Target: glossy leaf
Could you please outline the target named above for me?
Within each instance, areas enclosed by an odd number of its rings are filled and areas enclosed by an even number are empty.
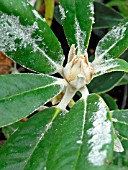
[[[125,169],[123,170],[127,170],[128,164],[128,155],[127,157],[128,149],[128,141],[127,140],[123,140],[122,143],[124,148],[124,152],[120,153],[114,152],[113,160],[113,164],[116,165],[117,165],[118,169],[116,170],[122,170],[123,166],[126,166],[124,167]]]
[[[127,134],[128,128],[128,110],[114,110],[116,111],[111,111],[112,116],[113,118],[114,128],[116,129],[117,133],[123,137],[127,138],[128,140],[128,132]]]
[[[112,128],[111,119],[109,111],[107,107],[102,98],[95,94],[91,94],[87,99],[86,113],[86,117],[85,122],[86,120],[85,127],[85,134],[83,138],[83,144],[81,148],[81,151],[78,162],[78,169],[85,169],[86,166],[88,170],[89,169],[96,169],[98,170],[103,169],[103,168],[106,163],[105,162],[110,162],[113,154],[113,144],[114,136]],[[82,163],[86,161],[85,165]]]
[[[72,0],[60,0],[60,7],[59,5],[61,15],[61,19],[65,34],[67,38],[69,46],[70,46],[73,44],[74,44],[78,47],[78,51],[79,53],[83,53],[88,46],[89,41],[92,27],[92,24],[94,20],[93,15],[94,13],[93,0]]]
[[[0,126],[4,126],[10,124],[19,120],[27,116],[33,112],[40,106],[46,103],[59,93],[62,89],[63,88],[60,84],[59,79],[53,78],[49,76],[44,75],[28,74],[15,74],[17,75],[12,75],[0,76],[0,82],[2,82],[0,86],[0,98],[1,96],[0,103]]]
[[[112,158],[113,142],[113,133],[111,124],[110,115],[109,111],[104,102],[98,95],[92,94],[87,98],[87,104],[84,103],[86,102],[82,99],[77,102],[69,112],[69,113],[64,116],[63,119],[57,129],[56,135],[56,139],[50,150],[47,162],[46,169],[50,170],[55,169],[64,169],[62,170],[69,169],[75,170],[84,169],[90,169],[90,170],[95,168],[99,170],[105,168],[104,165],[105,160],[108,161]],[[106,131],[102,130],[106,128]],[[104,157],[103,155],[104,152]]]
[[[117,86],[124,85],[128,84],[128,74],[127,72],[119,82],[117,85]]]
[[[128,124],[125,124],[121,122],[119,122],[116,120],[117,121],[113,120],[113,124],[116,131],[118,135],[119,135],[127,140],[128,140]]]
[[[95,16],[95,23],[93,27],[95,29],[108,28],[113,26],[119,23],[123,18],[123,17],[120,13],[115,10],[111,8],[110,8],[104,4],[103,3],[95,2],[94,5],[94,9],[95,13],[94,18]]]
[[[20,127],[8,140],[3,146],[0,150],[0,169],[2,170],[2,169],[6,170],[8,169],[25,170],[32,169],[30,170],[40,169],[44,169],[45,167],[48,152],[52,143],[54,136],[53,130],[48,137],[46,141],[45,138],[45,134],[47,137],[47,132],[51,130],[53,117],[55,116],[58,111],[57,109],[53,108],[48,108],[38,113],[32,117],[21,126]]]
[[[24,122],[18,121],[20,122],[17,122],[13,124],[2,128],[2,131],[4,135],[7,139],[17,130],[18,130],[18,129],[22,124]]]
[[[120,56],[128,47],[128,18],[125,19],[116,26],[113,27],[112,30],[107,33],[99,42],[97,48],[96,46],[95,56],[95,60],[97,61],[101,61],[103,59],[109,59]]]
[[[118,108],[118,106],[113,98],[108,94],[101,94],[102,99],[103,98],[110,110],[117,110]]]
[[[94,66],[94,77],[96,77],[103,74],[114,71],[121,71],[128,72],[128,62],[124,61],[126,60],[118,59],[110,59],[108,60],[104,60],[103,62],[101,61],[100,63],[100,61],[97,63],[95,62],[96,60],[93,62]]]
[[[62,65],[64,57],[63,56],[61,47],[57,39],[45,21],[31,5],[25,0],[20,1],[14,0],[13,1],[7,0],[1,0],[0,3],[0,26],[1,24],[0,31],[1,37],[0,46],[0,50],[2,51],[8,56],[20,64],[32,70],[39,72],[46,73],[50,73],[57,72],[60,67],[60,65]]]
[[[88,86],[90,92],[97,93],[103,93],[108,91],[115,87],[122,78],[124,74],[123,72],[112,72],[114,73],[110,73],[102,75],[98,77],[94,78]]]
[[[110,8],[104,4],[103,3],[95,2],[94,3],[94,7],[95,15],[94,13],[95,22],[93,26],[93,29],[95,29],[108,28],[113,26],[119,23],[123,18],[123,16],[115,10],[111,8]],[[61,23],[61,19],[59,9],[59,8],[56,4],[54,12],[54,16],[56,20],[60,25]],[[102,16],[101,14],[102,12]]]
[[[112,116],[115,120],[118,119],[116,120],[125,124],[128,124],[128,110],[127,109],[125,110],[115,110],[111,111]]]

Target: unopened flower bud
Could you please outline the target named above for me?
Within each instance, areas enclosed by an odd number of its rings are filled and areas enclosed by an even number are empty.
[[[84,55],[78,55],[80,56],[75,55],[75,50],[76,50],[74,45],[72,45],[70,50],[68,58],[68,62],[65,67],[63,73],[64,77],[69,84],[75,88],[78,89],[82,88],[84,86],[90,82],[92,78],[92,72],[89,61],[88,60],[88,55],[86,51]]]

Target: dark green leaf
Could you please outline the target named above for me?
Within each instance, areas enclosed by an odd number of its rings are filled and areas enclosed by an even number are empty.
[[[111,31],[110,31],[100,40],[96,49],[95,56],[95,62],[96,62],[100,61],[104,59],[109,59],[120,56],[128,47],[128,18],[125,19],[116,26],[113,27]]]
[[[115,87],[117,83],[121,80],[124,74],[123,72],[113,72],[115,73],[110,73],[102,75],[98,77],[94,78],[88,86],[90,92],[97,93],[103,93],[108,91]]]
[[[54,136],[54,132],[50,133],[50,134],[46,140],[44,140],[45,138],[45,134],[47,137],[47,131],[49,130],[51,131],[50,127],[53,127],[50,125],[52,125],[51,121],[58,111],[57,109],[53,108],[48,108],[38,113],[31,118],[21,126],[20,127],[8,140],[3,146],[0,150],[0,169],[3,170],[10,170],[14,169],[19,170],[29,170],[27,169],[35,170],[40,169],[44,170],[45,166],[48,152]]]
[[[110,110],[117,110],[118,108],[117,104],[116,103],[112,97],[110,95],[106,94],[101,94],[101,96],[105,101]]]
[[[70,47],[73,43],[74,44],[78,47],[78,52],[82,53],[87,49],[90,37],[92,27],[93,19],[94,21],[93,15],[94,13],[93,0],[72,0],[60,0],[60,9],[62,24]]]
[[[98,170],[103,169],[107,169],[103,166],[110,161],[111,161],[113,153],[114,137],[111,121],[110,113],[107,107],[102,98],[95,94],[93,94],[88,96],[87,100],[86,113],[87,111],[86,115],[84,132],[83,143],[79,157],[77,168],[80,169],[85,169],[85,167],[87,167],[86,169],[94,170],[94,169]],[[84,163],[85,161],[85,165]]]
[[[22,124],[24,122],[18,121],[20,122],[17,122],[13,124],[2,128],[2,131],[4,135],[7,139],[17,130],[18,130],[18,129]]]
[[[115,10],[111,8],[110,8],[104,4],[98,2],[94,2],[94,7],[95,15],[94,13],[95,22],[93,26],[93,29],[95,29],[108,28],[113,26],[119,23],[123,18],[123,16]],[[60,14],[58,6],[55,6],[54,15],[55,18],[60,25],[61,23],[61,21]]]
[[[126,168],[124,170],[126,170],[127,170],[128,164],[128,141],[127,140],[123,140],[122,143],[124,148],[124,152],[120,153],[114,152],[113,163],[113,164],[118,166],[118,169],[117,170],[123,170],[123,169],[122,168],[122,166],[126,166]]]
[[[128,72],[128,62],[124,61],[126,60],[120,59],[111,59],[107,60],[103,60],[103,63],[102,60],[98,62],[96,62],[96,59],[93,63],[94,65],[93,69],[94,67],[94,77],[96,77],[103,74],[110,72],[117,71],[121,71]]]
[[[111,111],[111,112],[113,119],[114,126],[117,132],[118,133],[123,137],[127,138],[128,140],[128,132],[127,134],[128,128],[128,110],[113,110],[115,111]]]
[[[64,170],[67,169],[76,170],[89,169],[91,170],[95,168],[99,170],[103,169],[105,164],[103,163],[110,161],[112,157],[113,145],[113,134],[110,117],[110,114],[103,100],[98,96],[93,94],[88,97],[86,106],[84,100],[82,99],[76,103],[70,111],[63,118],[63,119],[59,125],[55,134],[56,138],[50,150],[47,162],[46,169],[50,170],[55,169],[60,169]]]
[[[117,134],[118,134],[127,139],[128,141],[128,124],[125,124],[121,122],[117,122],[119,121],[113,119],[113,123],[114,127],[117,132]]]
[[[4,126],[15,122],[27,116],[37,109],[40,106],[46,103],[59,93],[62,89],[62,87],[58,81],[58,79],[50,77],[50,76],[43,75],[29,74],[15,74],[17,75],[12,75],[0,76],[0,82],[2,82],[0,85],[0,95],[1,99],[0,102],[0,126]]]
[[[62,64],[64,59],[63,56],[61,47],[57,39],[47,24],[32,6],[25,0],[20,1],[14,0],[13,1],[7,0],[1,0],[0,3],[0,26],[1,24],[0,31],[1,36],[0,39],[0,50],[2,51],[8,56],[20,64],[28,68],[38,72],[49,73],[57,72]]]
[[[127,109],[125,110],[115,110],[111,111],[111,113],[113,118],[118,120],[118,121],[123,123],[124,121],[124,124],[128,124],[128,110]]]
[[[124,85],[128,84],[128,74],[127,72],[119,82],[117,85],[117,86]]]
[[[119,13],[113,9],[108,7],[102,3],[96,2],[94,4],[94,9],[95,13],[94,18],[95,16],[95,23],[93,27],[95,29],[108,28],[113,26],[119,23],[123,18],[123,16]]]

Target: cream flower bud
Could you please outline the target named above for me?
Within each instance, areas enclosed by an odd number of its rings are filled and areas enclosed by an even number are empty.
[[[92,78],[92,72],[89,61],[88,60],[88,55],[86,51],[84,55],[78,55],[80,56],[75,55],[75,50],[76,50],[74,45],[72,45],[70,51],[69,50],[68,62],[65,67],[63,71],[63,73],[64,77],[69,84],[73,87],[77,89],[80,89],[81,88],[90,82]]]

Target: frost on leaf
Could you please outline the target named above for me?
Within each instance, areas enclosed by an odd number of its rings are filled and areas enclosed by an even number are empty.
[[[125,23],[125,25],[121,25],[121,24],[117,26],[113,27],[113,29],[108,33],[107,34],[99,43],[96,49],[96,53],[95,54],[97,59],[101,60],[104,56],[105,59],[111,58],[109,57],[113,57],[109,52],[112,48],[116,46],[116,45],[120,40],[124,38],[126,29],[128,27],[128,23]]]
[[[59,6],[59,10],[61,14],[61,20],[64,20],[66,18],[66,14],[68,11],[65,12],[64,8],[60,5]]]
[[[32,11],[36,18],[42,20],[44,22],[46,22],[45,18],[42,18],[36,10],[32,10]]]
[[[76,17],[75,20],[75,31],[76,29],[75,37],[77,42],[78,48],[78,54],[82,54],[85,50],[85,47],[84,42],[86,38],[86,31],[82,31],[81,29],[78,21]]]
[[[88,6],[91,14],[93,15],[89,17],[90,19],[91,21],[92,19],[92,23],[95,23],[95,20],[93,16],[94,14],[94,6],[92,2],[90,2]]]
[[[87,134],[91,137],[89,141],[88,140],[88,145],[90,149],[90,151],[88,155],[88,159],[92,164],[96,166],[100,166],[103,165],[105,160],[107,156],[107,150],[102,150],[104,146],[105,148],[109,147],[106,145],[110,144],[111,140],[111,133],[110,135],[111,129],[111,123],[107,118],[107,110],[104,106],[104,103],[101,98],[97,104],[97,102],[95,103],[98,107],[98,111],[93,113],[92,117],[90,119],[91,122],[93,127],[87,130]]]
[[[32,36],[35,32],[38,27],[38,25],[35,21],[32,26],[24,26],[20,24],[19,18],[17,15],[17,17],[13,15],[2,14],[0,17],[0,30],[1,34],[0,39],[0,50],[6,53],[8,51],[16,51],[18,47],[19,48],[26,48],[28,44],[29,45],[32,46],[33,50],[35,51],[37,50],[37,46],[36,41],[41,41],[41,39],[40,38],[36,39],[32,38]]]
[[[107,72],[109,72],[109,70],[110,70],[117,67],[118,66],[120,65],[113,59],[107,59],[109,60],[104,60],[103,63],[101,59],[101,62],[97,62],[96,64],[96,62],[92,63],[93,65],[93,70],[95,74],[94,76],[97,75],[101,75]]]
[[[90,2],[88,6],[90,10],[91,14],[94,14],[94,6],[92,2]]]

